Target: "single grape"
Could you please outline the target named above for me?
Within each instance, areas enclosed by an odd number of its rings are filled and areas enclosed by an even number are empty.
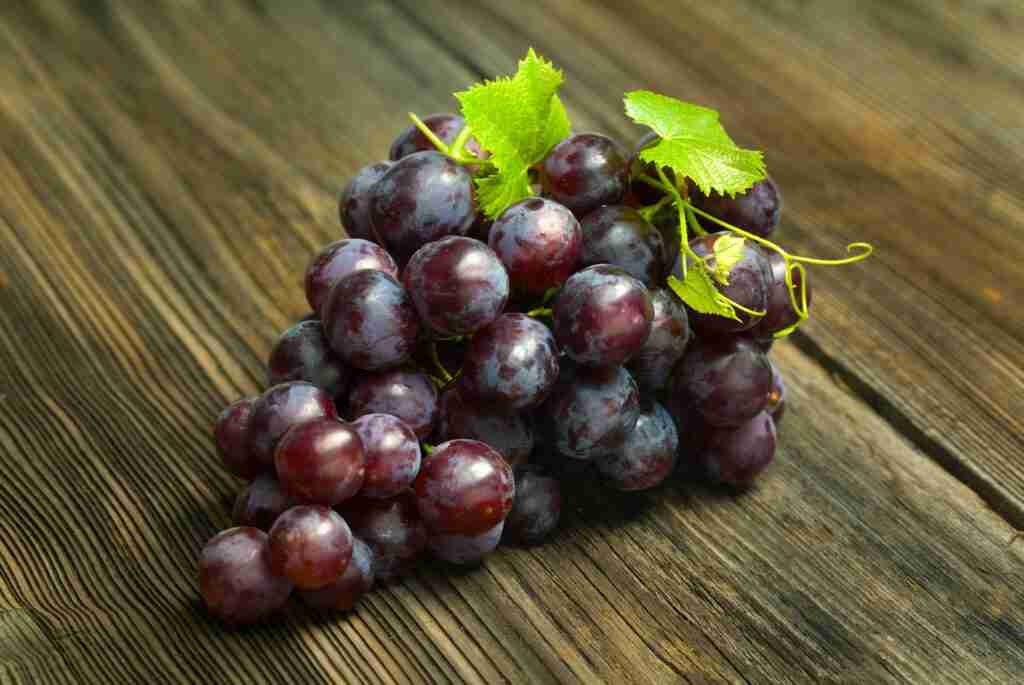
[[[766,314],[758,319],[747,334],[759,339],[771,340],[774,333],[789,327],[797,322],[799,318],[791,303],[789,288],[786,282],[786,261],[778,252],[758,247],[767,263],[767,293]],[[809,309],[812,299],[812,289],[809,282],[804,280],[800,270],[794,270],[792,276],[797,302],[802,302],[802,288],[807,287],[807,304]]]
[[[641,205],[651,205],[657,203],[664,195],[663,191],[640,180],[640,175],[645,175],[655,180],[659,180],[656,164],[652,162],[645,162],[640,157],[640,153],[645,149],[655,145],[662,139],[653,131],[649,131],[639,140],[630,159],[629,165],[630,173],[630,189]],[[667,170],[670,180],[674,178],[672,170]]]
[[[427,543],[427,530],[419,516],[412,493],[408,491],[393,499],[377,499],[358,497],[345,503],[341,510],[356,536],[367,543],[373,553],[373,570],[376,581],[387,582],[394,579],[408,571],[420,557]]]
[[[434,144],[414,125],[408,125],[392,143],[389,156],[390,160],[399,160],[415,152],[436,150]],[[465,126],[465,121],[461,116],[447,113],[439,113],[424,117],[422,121],[441,141],[448,145],[452,144]],[[484,152],[475,138],[471,136],[466,142],[464,149],[477,157],[485,158],[490,154]]]
[[[562,350],[577,363],[593,366],[606,366],[624,363],[640,350],[649,335],[654,312],[649,293],[642,283],[620,268],[608,265],[595,265],[577,272],[566,282],[555,301],[553,308],[553,327],[555,339]]]
[[[776,446],[776,428],[772,417],[764,411],[739,427],[714,429],[710,431],[706,446],[699,458],[700,464],[705,474],[712,480],[737,486],[748,486],[772,461]]]
[[[757,182],[746,192],[737,194],[733,197],[721,195],[713,191],[710,195],[706,195],[692,183],[690,197],[693,205],[729,224],[745,230],[761,237],[769,237],[778,224],[782,203],[781,195],[774,181],[769,177]]]
[[[724,285],[713,276],[712,280],[719,292],[744,307],[759,312],[766,311],[767,301],[768,267],[762,250],[749,239],[744,239],[740,259],[733,265],[728,274],[728,285]],[[736,309],[738,320],[712,314],[703,314],[690,310],[690,324],[698,336],[719,336],[732,334],[749,329],[757,323],[757,317]],[[726,236],[737,237],[729,232],[720,232],[696,238],[690,241],[690,246],[696,255],[705,260],[709,269],[714,270],[717,266],[717,259],[714,255],[714,247],[718,240]],[[673,269],[673,276],[684,280],[681,262],[686,256],[681,254]]]
[[[579,222],[567,208],[551,200],[534,197],[512,204],[495,220],[488,237],[488,243],[505,266],[513,289],[518,292],[534,295],[541,295],[550,288],[560,286],[578,267],[582,251],[582,232]]]
[[[771,368],[772,376],[771,385],[765,410],[771,416],[776,427],[780,424],[785,411],[786,397],[786,387],[782,376],[779,372],[776,366],[772,363]]]
[[[624,491],[644,490],[656,486],[672,472],[675,466],[679,441],[674,421],[665,408],[657,402],[648,402],[642,405],[634,428],[628,435],[620,448],[594,460],[600,472],[614,488]]]
[[[676,366],[670,381],[670,392],[691,403],[705,421],[715,426],[736,426],[750,420],[766,407],[771,384],[771,367],[766,355],[752,342],[739,338],[725,339],[699,339],[689,347],[681,362]]]
[[[341,222],[348,236],[375,242],[379,241],[369,216],[369,208],[372,188],[391,166],[391,162],[383,161],[365,166],[352,178],[342,191],[339,202],[339,214]]]
[[[360,494],[365,497],[380,498],[394,497],[409,488],[418,474],[421,462],[421,450],[415,433],[404,421],[392,415],[380,413],[371,413],[359,417],[351,424],[361,438],[366,458],[365,480]]]
[[[634,209],[623,205],[604,205],[585,215],[580,223],[583,235],[582,266],[601,264],[610,264],[621,268],[648,287],[655,287],[663,281],[672,263],[668,261],[668,252],[661,233]]]
[[[512,509],[505,521],[504,537],[521,544],[531,545],[540,543],[550,536],[558,524],[561,510],[561,487],[558,480],[546,475],[543,470],[533,465],[526,465],[515,468],[515,497]]]
[[[300,590],[319,589],[336,581],[349,564],[352,554],[353,536],[346,522],[338,513],[324,506],[310,505],[300,505],[287,510],[279,516],[269,533],[270,566],[276,574],[287,577]]]
[[[469,565],[481,563],[485,557],[496,549],[501,539],[505,521],[500,521],[497,525],[482,533],[473,535],[430,533],[427,542],[428,548],[437,558],[450,563],[461,565]]]
[[[438,409],[437,405],[438,397],[435,385],[425,373],[409,366],[382,372],[362,374],[353,385],[348,398],[347,416],[352,420],[372,413],[389,414],[402,420],[420,440],[430,436],[436,422]]]
[[[271,353],[268,364],[268,379],[271,386],[290,381],[307,381],[323,389],[333,396],[343,392],[348,384],[351,371],[337,356],[329,345],[319,321],[302,321],[289,328],[278,340]]]
[[[294,498],[284,492],[278,480],[272,476],[264,474],[255,478],[241,491],[236,499],[232,514],[232,522],[237,526],[250,526],[267,532],[281,513],[299,503]]]
[[[712,429],[688,400],[685,396],[666,393],[664,405],[670,414],[675,424],[678,440],[676,467],[676,472],[688,478],[697,479],[702,478],[703,474],[698,465],[698,458],[705,448],[709,434]]]
[[[435,433],[437,441],[442,442],[460,438],[475,440],[488,444],[500,453],[511,466],[527,460],[534,447],[534,433],[531,419],[528,414],[498,412],[487,406],[465,401],[457,384],[444,391],[440,397],[438,422]]]
[[[504,267],[494,252],[483,242],[462,236],[450,236],[425,245],[415,252],[403,272],[403,282],[422,321],[441,336],[455,336],[471,334],[500,316],[507,303],[509,295],[509,279]]]
[[[298,596],[308,606],[322,610],[346,611],[352,609],[359,599],[371,590],[374,582],[373,563],[373,553],[369,546],[358,538],[353,538],[352,556],[349,564],[341,575],[333,582],[320,589],[299,591]]]
[[[690,340],[689,322],[685,306],[675,294],[666,288],[661,288],[650,291],[654,314],[650,333],[640,350],[632,357],[627,367],[643,393],[656,393],[666,386],[674,366],[683,355]]]
[[[581,217],[604,204],[615,204],[621,201],[629,183],[629,167],[627,158],[619,145],[607,137],[599,134],[585,133],[571,136],[557,144],[547,155],[540,167],[540,182],[547,196],[570,209],[577,217]]]
[[[374,186],[371,192],[370,216],[374,227],[394,256],[403,264],[422,246],[450,235],[465,235],[477,220],[477,209],[471,174],[448,157],[438,152],[424,151],[406,156],[394,164]]]
[[[398,279],[399,270],[393,258],[384,248],[374,242],[363,239],[352,238],[332,242],[315,256],[306,269],[304,283],[307,300],[314,312],[320,312],[332,287],[345,276],[360,270],[375,270],[384,272]]]
[[[282,437],[275,451],[275,464],[278,477],[284,490],[301,502],[332,507],[356,495],[363,486],[366,462],[362,441],[354,427],[332,418],[325,418],[293,427]]]
[[[250,454],[267,470],[273,469],[275,451],[278,442],[287,430],[297,425],[322,418],[337,418],[337,413],[333,400],[325,390],[303,381],[293,381],[272,386],[258,398],[254,404],[248,430],[248,442]]]
[[[590,459],[618,449],[635,425],[639,412],[639,393],[636,383],[623,367],[588,368],[565,365],[548,399],[538,412],[553,446],[563,455],[579,459]]]
[[[504,520],[511,508],[514,496],[514,481],[512,469],[499,453],[484,443],[474,440],[456,439],[438,445],[423,463],[414,485],[417,508],[430,533],[454,534],[474,536],[485,532]]]
[[[236,527],[224,531],[213,537],[202,550],[199,561],[199,580],[200,592],[208,610],[227,623],[235,625],[252,623],[283,607],[292,590],[292,582],[275,574],[270,565],[267,533],[252,527]]]
[[[471,340],[464,356],[460,386],[467,400],[493,405],[502,411],[521,411],[537,405],[545,398],[559,375],[558,352],[553,334],[544,324],[526,315],[514,313],[501,316],[493,323],[477,332]]]
[[[266,465],[256,458],[249,448],[248,437],[252,413],[258,397],[251,397],[238,400],[227,407],[220,413],[214,427],[214,442],[223,464],[228,471],[242,478],[251,479],[266,469]]]
[[[413,353],[419,332],[419,321],[411,299],[399,282],[392,276],[376,270],[364,270],[350,274],[337,283],[331,290],[322,312],[324,332],[332,348],[347,363],[357,368],[371,371],[397,366],[405,362]]]

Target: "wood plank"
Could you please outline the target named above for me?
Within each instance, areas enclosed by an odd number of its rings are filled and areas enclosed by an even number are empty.
[[[506,32],[479,67],[440,47],[426,20],[406,9],[377,4],[337,14],[308,3],[217,5],[122,7],[109,16],[49,5],[21,13],[0,31],[0,77],[0,171],[9,189],[0,195],[0,359],[0,488],[0,679],[16,682],[100,681],[574,682],[1010,682],[1024,670],[1024,624],[1020,620],[1022,547],[1007,545],[1011,529],[978,498],[796,347],[783,343],[777,353],[793,393],[778,463],[757,491],[741,498],[678,482],[641,498],[616,497],[585,484],[573,489],[564,530],[552,544],[533,550],[504,549],[482,569],[461,573],[430,563],[403,584],[378,591],[351,617],[318,619],[295,607],[278,624],[227,633],[196,606],[195,557],[204,540],[226,524],[235,482],[217,469],[207,430],[221,404],[262,384],[261,364],[277,331],[304,311],[297,278],[311,250],[337,233],[333,192],[342,178],[384,150],[407,107],[426,112],[447,107],[447,92],[474,79],[474,68],[505,72],[522,45]],[[567,98],[580,122],[616,118],[607,105],[578,86]],[[583,83],[602,83],[621,66],[596,62]],[[486,37],[483,18],[461,12],[467,33]],[[824,280],[821,292],[841,298],[841,285]],[[366,76],[337,66],[367,62]]]

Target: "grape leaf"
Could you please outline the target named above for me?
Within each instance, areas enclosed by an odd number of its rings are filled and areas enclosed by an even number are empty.
[[[708,271],[692,264],[685,274],[685,280],[681,280],[673,276],[668,276],[668,285],[679,298],[691,309],[699,313],[719,315],[739,321],[733,306],[718,290],[712,281]]]
[[[725,196],[743,192],[765,177],[766,171],[761,152],[739,148],[721,125],[716,111],[647,91],[633,91],[625,95],[626,114],[637,123],[649,127],[662,138],[658,143],[641,151],[640,156],[643,160],[671,169],[679,176],[690,177],[705,195],[715,191]]]
[[[517,73],[511,77],[503,77],[476,85],[455,95],[461,105],[463,115],[474,136],[483,148],[491,153],[491,160],[496,172],[477,180],[478,195],[485,214],[493,219],[511,204],[532,194],[529,181],[529,167],[543,159],[551,147],[569,135],[570,124],[564,108],[556,93],[563,80],[562,72],[531,50],[519,63]]]
[[[745,241],[743,237],[725,234],[717,237],[712,248],[715,260],[714,277],[723,285],[729,285],[729,275],[736,264],[742,259]]]

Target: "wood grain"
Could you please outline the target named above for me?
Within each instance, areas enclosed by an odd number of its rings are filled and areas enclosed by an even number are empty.
[[[0,531],[0,682],[663,682],[1010,683],[1024,674],[1024,545],[1010,543],[1014,527],[1024,527],[1021,319],[1024,130],[1020,129],[1023,15],[1013,3],[704,3],[666,14],[661,3],[423,3],[299,2],[13,3],[0,12]],[[452,108],[449,93],[487,75],[508,72],[528,44],[566,67],[565,100],[577,129],[603,129],[627,141],[637,134],[621,115],[619,97],[627,89],[646,86],[718,107],[737,138],[762,147],[786,197],[783,239],[801,253],[832,254],[861,237],[877,244],[878,258],[852,269],[815,271],[815,320],[775,352],[792,394],[777,462],[756,490],[740,497],[678,480],[639,498],[614,495],[588,481],[570,488],[563,529],[552,543],[536,549],[503,549],[479,569],[464,572],[428,563],[405,582],[378,590],[349,617],[317,617],[295,606],[277,624],[227,632],[198,606],[194,559],[205,540],[228,523],[228,506],[239,484],[217,468],[209,425],[224,403],[262,387],[264,360],[277,333],[306,311],[299,276],[313,250],[338,235],[335,192],[356,168],[383,155],[409,109],[424,113]]]

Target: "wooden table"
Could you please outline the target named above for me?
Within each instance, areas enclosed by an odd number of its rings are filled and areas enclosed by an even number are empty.
[[[0,682],[303,682],[1018,683],[1024,680],[1024,539],[1013,541],[1024,517],[1024,10],[1018,2],[742,2],[464,2],[267,0],[109,3],[9,0],[0,14]],[[210,423],[224,404],[261,388],[266,355],[277,333],[306,312],[300,277],[310,254],[339,235],[336,192],[357,167],[382,157],[408,112],[452,110],[451,92],[487,76],[510,72],[529,44],[565,68],[563,96],[577,130],[601,130],[630,143],[639,133],[621,113],[621,93],[641,86],[716,107],[738,141],[761,148],[786,197],[781,239],[800,254],[836,255],[853,239],[873,242],[877,256],[852,268],[814,270],[814,319],[774,352],[792,393],[776,463],[753,492],[739,497],[677,480],[641,497],[575,490],[556,540],[538,549],[502,549],[480,569],[458,572],[430,563],[398,585],[377,591],[352,615],[320,619],[296,607],[274,624],[229,633],[200,610],[195,559],[206,539],[229,524],[229,504],[240,484],[220,470],[210,440]]]

